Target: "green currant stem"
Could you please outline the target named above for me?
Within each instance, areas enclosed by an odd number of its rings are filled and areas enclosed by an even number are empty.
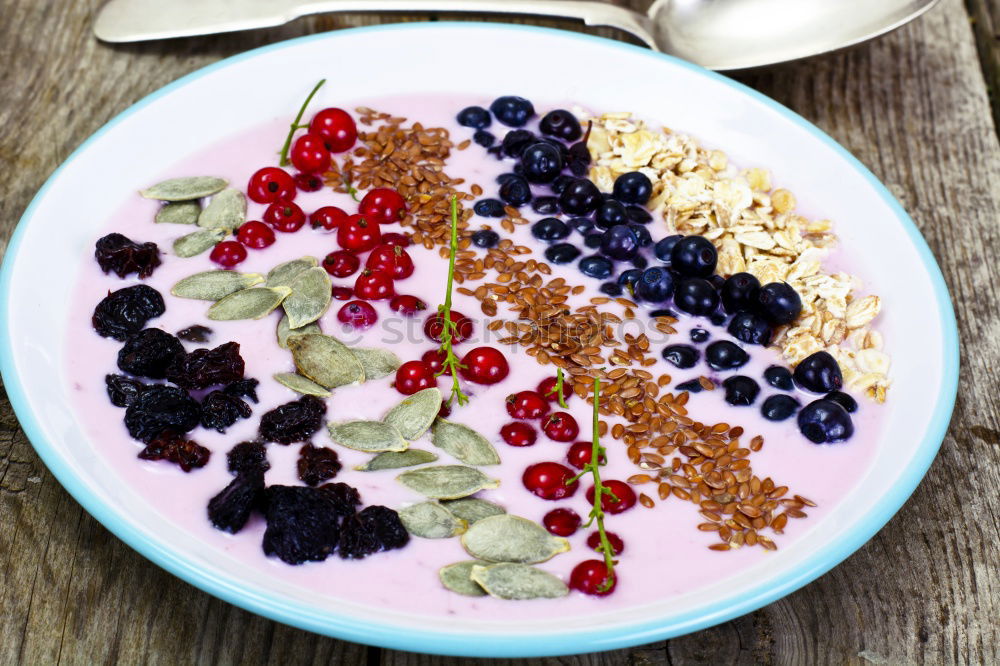
[[[358,195],[358,190],[353,187],[351,179],[345,175],[344,182],[345,187],[348,193],[355,202],[359,202],[360,200],[357,195]]]
[[[458,223],[458,213],[457,196],[453,196],[451,202],[451,231],[449,253],[449,265],[445,301],[438,309],[442,324],[441,341],[440,349],[445,355],[445,359],[436,377],[450,370],[453,380],[453,384],[448,404],[455,398],[460,406],[465,405],[468,401],[468,397],[462,392],[459,382],[459,370],[463,367],[454,353],[452,343],[457,328],[451,318],[452,295],[458,245],[457,227]]]
[[[305,125],[301,125],[300,122],[307,107],[315,94],[326,81],[325,79],[321,79],[312,90],[300,108],[298,113],[291,125],[287,136],[280,153],[279,166],[287,166],[289,163],[288,154],[295,131],[301,128],[308,127]]]
[[[564,376],[562,368],[557,368],[557,377],[555,387],[549,391],[549,395],[556,395],[558,404],[563,408],[569,408],[565,401],[564,391],[563,393],[564,385]]]

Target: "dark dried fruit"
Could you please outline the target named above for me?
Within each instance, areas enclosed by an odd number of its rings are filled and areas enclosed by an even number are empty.
[[[231,473],[240,474],[258,472],[262,473],[271,468],[267,459],[265,445],[260,442],[242,442],[233,447],[227,454],[227,461],[228,469]]]
[[[232,426],[240,418],[249,418],[253,412],[247,403],[238,397],[216,390],[208,394],[202,402],[201,407],[202,411],[201,424],[207,429],[213,429],[220,433],[224,433],[228,427]]]
[[[267,524],[263,539],[263,549],[266,555],[275,555],[288,564],[296,565],[308,561],[321,561],[327,558],[336,548],[340,532],[339,527],[340,519],[336,511],[336,502],[333,495],[320,488],[275,485],[267,488],[264,495],[266,508],[265,513]]]
[[[162,297],[158,291],[146,285],[136,285],[112,292],[96,306],[92,319],[92,324],[98,334],[104,337],[110,337],[124,342],[129,336],[142,330],[150,319],[160,316],[165,312],[165,306]]]
[[[212,333],[212,329],[201,325],[193,325],[178,332],[177,337],[185,341],[202,343],[210,341]]]
[[[206,448],[190,440],[186,440],[183,435],[171,430],[164,430],[156,437],[138,454],[139,458],[146,460],[166,460],[179,465],[184,472],[189,472],[193,469],[205,466],[209,459],[211,452]]]
[[[258,400],[256,389],[259,384],[258,380],[251,378],[241,379],[226,386],[223,391],[228,394],[239,398],[248,397],[256,404]]]
[[[178,358],[184,355],[185,351],[180,341],[174,336],[160,329],[149,328],[132,335],[119,352],[117,362],[121,370],[132,375],[156,379],[165,379],[167,367]]]
[[[320,486],[320,489],[329,494],[333,500],[336,512],[341,517],[347,517],[353,515],[356,511],[356,507],[361,504],[361,498],[357,489],[345,483],[331,483]]]
[[[160,263],[159,252],[156,244],[151,242],[137,244],[122,234],[112,233],[96,241],[95,257],[104,274],[113,271],[122,279],[131,273],[137,273],[140,279],[149,277]]]
[[[260,436],[263,440],[287,444],[295,442],[305,442],[316,432],[320,429],[326,409],[326,405],[324,401],[314,396],[306,395],[297,400],[282,405],[264,414],[261,420],[259,431]]]
[[[305,483],[310,486],[315,486],[324,481],[334,478],[342,467],[337,454],[334,450],[324,447],[315,447],[311,444],[307,444],[302,447],[297,464],[298,476]]]
[[[147,387],[147,385],[138,380],[120,375],[112,375],[108,374],[105,378],[108,396],[112,404],[117,407],[128,407]]]
[[[132,438],[148,443],[166,430],[171,430],[177,433],[185,433],[197,427],[200,421],[201,410],[197,401],[190,397],[186,391],[177,387],[161,385],[151,385],[139,394],[126,409],[125,424]]]
[[[175,360],[167,370],[167,378],[179,386],[189,389],[202,389],[215,385],[228,384],[244,378],[245,363],[239,352],[240,346],[235,342],[228,342],[212,349],[198,349]]]
[[[346,559],[361,559],[369,555],[380,551],[401,548],[409,542],[409,536],[396,511],[383,506],[368,506],[353,516],[345,520],[341,527],[339,550],[340,557]]]
[[[236,478],[208,502],[208,518],[216,528],[235,534],[244,527],[253,509],[258,506],[264,490],[264,476],[262,471],[257,471],[239,474]]]

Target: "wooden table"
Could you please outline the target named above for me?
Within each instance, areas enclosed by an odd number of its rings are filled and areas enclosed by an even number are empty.
[[[796,110],[843,144],[882,179],[916,220],[939,260],[954,299],[961,332],[963,365],[960,390],[951,430],[932,469],[905,507],[876,537],[839,567],[797,592],[754,613],[690,636],[631,649],[534,663],[649,664],[780,662],[888,663],[1000,661],[1000,560],[998,556],[1000,449],[1000,149],[987,92],[1000,93],[1000,0],[944,0],[924,18],[881,40],[845,52],[739,74],[735,77]],[[346,643],[276,624],[214,599],[152,565],[111,535],[73,501],[38,460],[0,390],[0,663],[193,662],[395,664],[473,664],[481,660],[443,659]],[[69,152],[106,121],[148,93],[190,71],[247,49],[308,33],[418,17],[313,17],[280,28],[243,34],[121,46],[99,45],[89,29],[100,0],[1,0],[0,5],[0,174],[0,250],[35,191]]]

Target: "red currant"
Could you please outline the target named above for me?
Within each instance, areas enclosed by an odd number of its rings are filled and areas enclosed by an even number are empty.
[[[473,324],[472,320],[455,310],[450,310],[450,321],[454,324],[451,343],[456,344],[463,342],[471,337],[473,332]],[[443,331],[443,320],[440,313],[435,313],[428,317],[424,326],[424,333],[432,340],[436,342],[442,342],[441,336]]]
[[[230,268],[240,263],[246,259],[247,255],[246,249],[243,245],[236,241],[224,241],[219,243],[215,246],[210,254],[210,259],[214,262],[226,268]]]
[[[338,108],[328,108],[320,111],[315,114],[310,124],[310,132],[322,137],[328,150],[337,153],[348,151],[355,143],[357,138],[357,128],[355,122],[348,112]]]
[[[365,301],[357,300],[353,300],[342,306],[338,312],[337,317],[340,322],[347,326],[358,329],[368,329],[376,323],[378,316],[373,306]]]
[[[354,295],[353,289],[351,287],[341,286],[332,286],[332,299],[344,301],[352,299]]]
[[[404,248],[409,247],[411,243],[408,237],[403,234],[395,232],[390,232],[382,235],[382,243],[384,244],[398,246]]]
[[[461,361],[463,367],[461,371],[462,377],[473,383],[489,385],[500,382],[509,375],[509,365],[503,354],[497,349],[490,347],[477,347],[468,352]]]
[[[322,264],[327,273],[334,277],[342,278],[347,277],[355,273],[360,268],[360,259],[353,253],[343,250],[337,250],[329,254],[323,259]]]
[[[414,316],[419,312],[425,310],[427,306],[423,301],[414,296],[408,295],[396,295],[389,301],[390,309],[404,316]]]
[[[368,192],[363,198],[359,206],[359,213],[381,224],[387,224],[399,222],[406,215],[407,207],[404,199],[397,191],[387,188],[377,188]]]
[[[280,200],[292,201],[297,194],[295,180],[283,169],[276,167],[266,167],[257,171],[251,176],[247,188],[247,196],[256,203],[267,204]]]
[[[366,268],[382,271],[392,276],[394,280],[406,279],[414,273],[414,263],[404,248],[383,244],[373,249],[366,262]]]
[[[404,395],[411,395],[416,392],[437,385],[437,380],[431,367],[422,361],[409,361],[402,364],[397,370],[395,377],[395,388]]]
[[[321,190],[324,184],[323,178],[319,175],[314,173],[299,173],[294,176],[294,181],[298,189],[304,192],[315,192]]]
[[[343,222],[348,219],[348,214],[340,208],[333,206],[323,206],[312,213],[309,217],[309,221],[312,228],[317,229],[322,229],[326,231],[336,231]]]
[[[366,269],[358,276],[354,289],[357,296],[367,300],[378,300],[390,298],[394,295],[394,287],[392,278],[388,275],[379,271],[373,271]]]
[[[316,134],[308,133],[296,139],[289,154],[292,164],[302,172],[313,173],[322,173],[329,169],[331,162],[331,154],[324,144],[323,137]]]
[[[617,582],[617,576],[611,577],[609,583],[609,572],[604,561],[596,560],[587,560],[577,565],[572,571],[570,576],[569,587],[589,595],[600,596],[605,596],[609,594],[615,589]]]
[[[546,435],[551,439],[558,442],[569,442],[574,440],[579,434],[579,426],[575,418],[571,415],[565,412],[555,412],[548,417],[544,422],[542,428]]]
[[[624,542],[618,535],[612,532],[605,532],[612,551],[612,555],[616,556],[621,554],[624,549]],[[586,541],[588,547],[596,550],[601,546],[600,533],[596,531],[589,535]]]
[[[567,483],[574,476],[573,471],[563,465],[553,462],[543,462],[529,466],[525,471],[522,477],[522,482],[526,488],[540,498],[548,500],[556,500],[571,497],[580,486],[577,480]]]
[[[450,375],[452,370],[445,368],[444,363],[447,357],[446,353],[438,349],[427,350],[421,357],[421,360],[429,365],[436,376],[440,373]]]
[[[381,236],[378,224],[368,222],[362,215],[351,215],[338,226],[337,233],[337,241],[341,248],[354,252],[364,252],[370,250],[379,244]]]
[[[573,444],[569,449],[567,455],[567,461],[574,467],[578,469],[583,469],[585,465],[590,463],[592,459],[592,442],[580,441]],[[607,464],[606,457],[602,456],[600,462],[601,465]]]
[[[602,482],[604,486],[613,493],[615,499],[603,492],[601,502],[603,511],[607,513],[614,514],[622,513],[635,505],[636,501],[636,496],[632,488],[622,481],[612,480]],[[593,505],[595,491],[592,485],[587,491],[586,496],[589,502]]]
[[[547,513],[543,518],[542,522],[545,528],[552,534],[557,536],[566,537],[570,536],[576,532],[582,523],[582,519],[576,512],[571,509],[565,508],[558,508]]]
[[[549,411],[549,405],[539,394],[533,391],[521,391],[506,397],[506,408],[508,412],[513,418],[520,419],[534,419],[544,417]]]
[[[528,424],[521,421],[516,421],[502,426],[500,433],[501,437],[508,445],[518,447],[524,447],[534,445],[537,439],[537,433],[535,429]]]
[[[550,377],[543,380],[538,386],[537,391],[543,397],[550,402],[557,402],[559,398],[556,388],[558,380],[556,377]],[[573,392],[569,381],[564,381],[562,389],[563,398],[564,402],[572,396]]]
[[[296,204],[290,201],[276,201],[268,206],[263,216],[263,220],[269,224],[276,230],[282,232],[289,233],[298,231],[305,224],[305,216],[301,208]]]
[[[255,249],[262,249],[267,247],[275,242],[275,235],[272,229],[261,221],[248,221],[239,227],[237,234],[237,239],[245,246]]]

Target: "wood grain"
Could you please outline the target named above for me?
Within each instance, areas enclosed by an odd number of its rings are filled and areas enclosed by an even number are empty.
[[[947,0],[917,23],[872,44],[798,63],[741,73],[735,77],[791,107],[837,138],[883,180],[917,221],[940,262],[955,301],[962,339],[963,365],[959,398],[950,432],[931,471],[905,507],[875,538],[838,568],[785,599],[721,626],[669,641],[610,653],[518,662],[535,664],[844,663],[995,663],[1000,661],[1000,586],[995,545],[1000,523],[996,500],[1000,479],[1000,293],[1000,228],[1000,154],[983,72],[996,84],[996,60],[979,64],[970,16],[961,0]],[[437,658],[354,645],[291,629],[236,609],[175,579],[131,551],[81,510],[44,468],[19,428],[4,394],[0,398],[0,663],[201,663],[486,664],[485,660]],[[0,166],[5,177],[0,204],[0,250],[34,192],[71,150],[106,121],[139,98],[183,74],[231,54],[298,35],[376,22],[378,17],[312,17],[272,30],[159,43],[109,47],[93,40],[89,26],[98,1],[3,0],[0,25]],[[996,0],[967,0],[983,46],[984,17],[998,18]]]
[[[1000,125],[1000,0],[966,0],[967,9],[972,20],[972,24],[986,85],[992,104],[994,123]]]

